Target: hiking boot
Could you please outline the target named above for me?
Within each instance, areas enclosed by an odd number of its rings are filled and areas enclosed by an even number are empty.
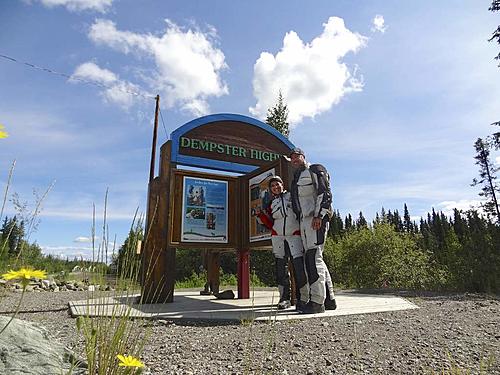
[[[283,310],[288,308],[291,307],[291,303],[290,300],[282,300],[284,301],[280,301],[277,306],[278,310]]]
[[[326,299],[324,305],[326,310],[336,310],[337,306],[336,301],[335,299]]]
[[[311,314],[324,313],[325,311],[325,307],[323,304],[319,304],[312,301],[309,301],[302,312],[304,314]]]
[[[303,312],[307,305],[307,303],[301,300],[297,300],[296,305],[295,307],[297,312],[301,313]]]

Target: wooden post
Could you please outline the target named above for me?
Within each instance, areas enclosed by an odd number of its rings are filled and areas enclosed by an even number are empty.
[[[160,176],[161,193],[164,198],[161,202],[159,213],[160,213],[160,219],[159,236],[161,239],[161,244],[163,251],[160,264],[158,266],[158,277],[165,281],[159,294],[160,301],[169,302],[174,302],[174,292],[176,268],[176,248],[167,246],[168,238],[171,234],[170,232],[171,216],[171,201],[173,182],[173,177],[172,168],[176,167],[171,162],[171,142],[169,141],[161,147],[160,154]]]
[[[159,177],[153,179],[150,183],[149,190],[148,213],[148,232],[146,233],[145,248],[142,260],[143,277],[142,298],[144,303],[173,302],[174,295],[175,273],[175,260],[176,250],[167,246],[167,241],[169,233],[170,208],[171,158],[171,142],[169,141],[161,147],[160,168],[160,173]]]
[[[217,251],[208,251],[207,274],[207,278],[211,292],[215,294],[219,293],[220,279],[220,275],[219,271],[220,267],[220,253]]]
[[[155,218],[157,217],[157,211],[159,196],[159,181],[157,179],[150,182],[148,186],[148,195],[146,215],[145,236],[143,248],[141,255],[141,301],[144,303],[151,303],[155,288],[153,276],[154,260],[154,255],[156,232]]]
[[[154,126],[153,133],[152,148],[151,155],[150,168],[150,172],[149,181],[151,182],[154,178],[155,162],[156,154],[157,132],[158,124],[159,104],[160,98],[158,94],[156,97],[156,106],[155,111]]]
[[[154,182],[154,176],[156,152],[157,135],[159,104],[159,95],[157,95],[156,100],[155,115],[153,131],[153,135],[150,165],[150,171],[148,189],[145,224],[145,235],[144,250],[141,255],[141,271],[140,279],[142,290],[142,300],[150,298],[146,296],[152,293],[152,277],[151,270],[153,251],[153,232],[152,221],[155,216],[155,211],[157,211],[159,195],[158,184]]]
[[[237,275],[238,281],[238,299],[246,299],[250,298],[250,287],[249,289],[250,281],[250,267],[249,257],[250,253],[249,249],[240,249],[237,251],[238,255]]]

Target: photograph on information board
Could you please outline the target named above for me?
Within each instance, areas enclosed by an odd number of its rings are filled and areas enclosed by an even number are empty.
[[[185,176],[183,183],[183,200],[182,237],[181,241],[186,242],[197,242],[228,243],[227,215],[228,185],[226,181],[223,181],[189,177]]]
[[[257,213],[261,210],[265,210],[270,205],[272,197],[268,185],[269,180],[275,173],[275,169],[273,168],[252,178],[249,180],[250,220],[249,219],[250,226],[249,230],[250,236],[250,242],[268,239],[271,237],[271,231],[257,219]]]

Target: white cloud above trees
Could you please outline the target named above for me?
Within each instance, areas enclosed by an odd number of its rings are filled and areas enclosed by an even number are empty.
[[[443,212],[446,216],[452,216],[454,209],[465,211],[472,209],[475,209],[482,212],[481,205],[485,202],[480,200],[474,200],[462,199],[458,201],[444,201],[437,204],[438,210]]]
[[[341,100],[347,93],[362,91],[363,85],[362,76],[356,74],[356,67],[350,69],[342,60],[349,52],[356,52],[366,45],[367,38],[346,28],[343,19],[338,17],[330,17],[324,25],[324,31],[309,43],[304,42],[295,31],[290,31],[284,36],[282,49],[274,55],[268,52],[262,52],[254,65],[253,89],[257,104],[249,109],[252,114],[260,118],[265,118],[268,109],[275,104],[280,89],[289,108],[289,120],[292,126],[298,124],[306,117],[313,118],[317,115],[329,110]]]
[[[216,29],[211,28],[206,32],[196,29],[183,29],[168,19],[166,29],[161,36],[145,33],[141,33],[119,30],[114,22],[104,19],[98,19],[91,25],[88,36],[95,44],[108,47],[127,55],[131,55],[138,59],[149,59],[153,61],[155,67],[149,76],[142,74],[141,78],[151,91],[159,93],[164,98],[162,102],[169,108],[176,106],[195,115],[203,115],[209,112],[208,99],[228,94],[228,87],[221,77],[221,72],[227,67],[224,54],[217,46]],[[112,93],[107,93],[109,99]],[[99,76],[104,79],[107,75]]]
[[[104,13],[109,10],[114,0],[37,0],[42,4],[47,7],[52,7],[61,6],[65,7],[70,11],[74,12],[81,11],[95,11],[99,12]],[[31,0],[31,2],[36,0]]]
[[[73,241],[73,242],[78,243],[92,243],[92,237],[84,236],[77,236]],[[97,242],[99,241],[99,238],[96,236],[94,236],[94,241]]]

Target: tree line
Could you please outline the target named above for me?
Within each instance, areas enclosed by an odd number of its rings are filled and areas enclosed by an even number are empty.
[[[455,209],[452,216],[448,217],[444,213],[433,210],[417,222],[410,219],[410,214],[405,203],[402,216],[398,210],[381,211],[369,225],[361,211],[355,220],[349,213],[344,219],[336,210],[331,219],[331,228],[325,251],[325,257],[335,281],[347,287],[377,288],[386,287],[413,289],[469,291],[478,292],[500,292],[500,226],[474,209],[465,212]]]
[[[63,259],[57,257],[49,254],[43,254],[40,246],[35,242],[31,242],[27,239],[26,232],[26,224],[25,220],[21,219],[16,215],[12,217],[5,217],[0,228],[0,273],[5,272],[10,269],[28,266],[37,269],[42,269],[51,274],[69,273],[76,266],[82,266],[82,263],[91,263],[89,262],[84,262],[80,259],[75,258],[71,260],[69,258]]]

